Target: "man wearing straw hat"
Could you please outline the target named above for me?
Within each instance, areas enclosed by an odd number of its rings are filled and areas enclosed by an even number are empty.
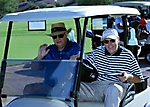
[[[46,34],[51,37],[52,37],[52,38],[54,42],[55,43],[48,46],[46,45],[48,44],[42,44],[39,48],[38,54],[36,58],[34,59],[36,60],[47,59],[51,59],[49,60],[53,59],[57,60],[64,59],[69,59],[73,60],[79,58],[80,49],[80,45],[79,44],[75,42],[69,41],[67,37],[69,32],[71,31],[71,28],[67,30],[64,23],[62,22],[58,22],[60,23],[56,23],[52,24],[51,29],[51,34]],[[34,70],[39,68],[40,66],[39,67],[38,63],[32,63],[31,68],[34,69]]]
[[[62,22],[58,22],[60,23],[56,23],[52,24],[51,29],[51,34],[46,34],[51,37],[55,43],[48,46],[46,45],[48,44],[42,44],[39,48],[37,57],[34,59],[37,60],[56,60],[67,59],[74,60],[78,58],[79,58],[80,50],[80,45],[78,43],[70,41],[69,40],[67,37],[69,32],[71,31],[71,28],[67,30],[64,23]],[[49,73],[49,70],[46,70],[45,75],[44,81],[40,83],[35,83],[26,85],[23,92],[25,94],[37,94],[35,93],[42,94],[48,94],[48,93],[51,88],[51,87],[49,82],[51,81],[50,78],[49,79],[51,73]],[[32,70],[41,70],[45,68],[42,63],[36,62],[32,62],[31,67]]]

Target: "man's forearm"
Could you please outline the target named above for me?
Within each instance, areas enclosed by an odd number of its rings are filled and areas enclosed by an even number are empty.
[[[136,75],[132,74],[127,75],[129,76],[128,78],[128,82],[129,81],[133,83],[137,83],[140,82],[140,78]]]
[[[39,56],[38,56],[33,60],[41,60],[43,58]]]
[[[38,62],[32,62],[31,65],[31,69],[34,70],[39,70],[40,68],[40,63]],[[33,60],[41,60],[41,58],[39,57],[37,57]]]

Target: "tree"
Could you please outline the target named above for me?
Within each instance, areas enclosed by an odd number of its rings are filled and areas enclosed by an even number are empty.
[[[28,0],[19,0],[19,3],[26,2]]]
[[[95,5],[106,4],[110,4],[114,1],[112,0],[77,0],[77,2],[81,5]]]
[[[55,2],[54,5],[57,7],[61,7],[65,5],[59,2]]]
[[[4,15],[8,13],[11,13],[16,11],[18,4],[19,1],[17,0],[0,0],[0,18]]]
[[[28,8],[28,10],[37,9],[38,7],[33,1],[29,1]]]
[[[43,2],[42,2],[38,4],[38,7],[41,8],[46,8],[47,6],[47,4]]]

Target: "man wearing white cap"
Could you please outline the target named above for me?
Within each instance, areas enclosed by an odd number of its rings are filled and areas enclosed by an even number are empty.
[[[86,82],[81,82],[80,89],[80,94],[79,99],[82,101],[103,101],[104,103],[104,107],[119,107],[120,102],[124,96],[126,90],[130,83],[137,83],[143,81],[143,76],[137,61],[133,54],[130,51],[123,47],[118,45],[119,41],[119,39],[118,32],[114,29],[108,29],[103,32],[102,36],[102,40],[104,44],[104,46],[100,46],[98,47],[89,54],[86,58],[86,60],[91,64],[89,64],[85,66],[92,70],[93,65],[98,72],[98,76],[97,80],[90,83]]]

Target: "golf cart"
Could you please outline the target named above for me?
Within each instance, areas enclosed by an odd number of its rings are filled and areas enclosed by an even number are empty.
[[[125,7],[133,7],[138,9],[140,13],[140,16],[145,17],[146,20],[147,18],[147,24],[146,26],[147,32],[144,32],[144,34],[140,28],[138,28],[139,32],[137,35],[139,42],[139,47],[140,45],[139,51],[140,51],[138,55],[140,57],[144,57],[147,63],[150,64],[150,22],[149,17],[150,19],[150,12],[149,14],[150,10],[150,2],[148,1],[127,1],[123,2],[116,2],[112,5],[122,6]]]
[[[150,15],[149,12],[150,7],[148,6],[150,6],[150,2],[148,1],[126,1],[122,2],[115,2],[114,5],[122,6],[127,7],[133,7],[138,9],[141,14],[142,15],[146,15],[144,17],[147,19],[149,16]]]
[[[7,14],[1,19],[2,23],[6,21],[8,24],[8,28],[5,46],[3,59],[1,65],[1,72],[0,76],[1,82],[0,86],[1,98],[0,107],[92,107],[90,106],[99,107],[103,107],[103,102],[79,102],[78,98],[81,78],[82,69],[83,65],[82,64],[83,60],[86,35],[86,31],[88,23],[88,19],[97,18],[109,17],[109,15],[116,16],[121,15],[125,15],[124,18],[128,15],[138,15],[140,14],[137,9],[115,6],[108,6],[102,5],[104,6],[73,6],[65,7],[49,8],[30,10],[22,12]],[[27,32],[36,32],[41,31],[45,31],[47,27],[48,20],[53,21],[63,20],[65,19],[74,19],[76,31],[77,41],[81,46],[80,60],[34,60],[33,61],[34,57],[30,58],[31,50],[31,45],[34,45],[32,41],[37,42],[32,39],[30,44],[30,40],[26,38],[17,36],[17,34],[14,34],[13,24],[20,22],[23,24],[22,22],[27,22],[28,29],[25,36],[31,38]],[[120,107],[142,107],[149,102],[150,96],[148,96],[150,93],[150,89],[147,85],[147,77],[144,82],[136,84],[131,84],[126,92],[126,94],[120,104]],[[37,91],[40,87],[33,88],[32,91],[36,93],[25,94],[24,89],[27,85],[35,83],[42,83],[47,76],[50,79],[49,84],[53,87],[48,90],[50,91]],[[13,49],[14,47],[12,43],[16,36],[17,40],[21,43],[15,47],[17,53],[23,54],[24,58],[11,58],[12,47]],[[47,70],[31,70],[31,63],[40,63],[48,68]],[[42,41],[45,36],[40,36],[32,35],[36,37],[34,38],[40,37]],[[84,21],[83,27],[83,31],[81,32],[82,27],[81,20],[82,18]],[[50,71],[51,74],[47,74],[46,71]],[[16,29],[18,34],[20,29]],[[102,28],[98,24],[98,28]],[[28,49],[25,51],[21,50],[23,49]],[[24,44],[24,40],[27,42]],[[129,43],[126,40],[125,43]],[[37,50],[38,46],[35,47]],[[22,48],[27,47],[29,48]],[[23,33],[20,34],[23,35]]]

